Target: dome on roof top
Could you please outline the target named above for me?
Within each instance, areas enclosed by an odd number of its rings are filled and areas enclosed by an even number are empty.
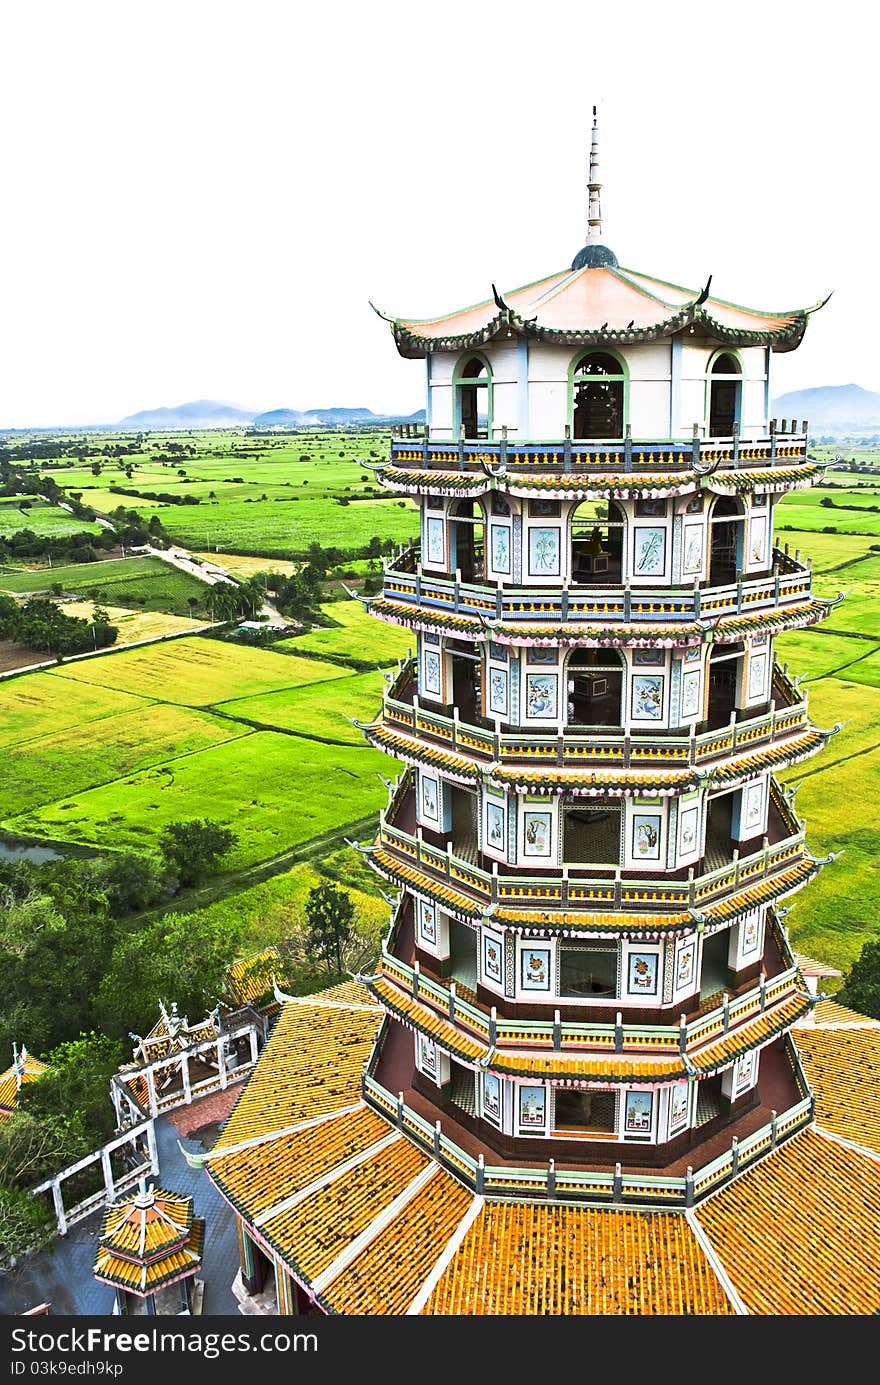
[[[591,243],[586,245],[576,254],[571,267],[574,272],[583,268],[607,267],[614,268],[618,267],[618,261],[616,255],[606,246],[596,243]]]

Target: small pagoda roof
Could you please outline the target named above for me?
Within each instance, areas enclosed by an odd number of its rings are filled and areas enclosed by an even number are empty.
[[[840,970],[802,954],[795,953],[795,962],[804,976],[818,979],[829,978],[838,978],[843,975]]]
[[[19,1105],[19,1093],[22,1086],[37,1080],[47,1069],[47,1065],[29,1053],[24,1045],[21,1049],[13,1048],[13,1064],[0,1074],[0,1119],[8,1118]]]
[[[283,962],[278,947],[271,945],[261,951],[239,960],[230,965],[226,973],[225,982],[226,998],[237,1008],[260,1003],[273,992],[274,980],[283,969]],[[277,1011],[277,1004],[267,1006],[260,1004],[260,1008],[272,1012]]]
[[[163,1058],[169,1058],[191,1046],[207,1039],[214,1039],[220,1031],[217,1011],[196,1025],[190,1025],[187,1017],[178,1015],[176,1003],[172,1003],[169,1009],[161,1000],[159,1004],[160,1013],[159,1018],[146,1036],[130,1035],[135,1040],[134,1057],[138,1064],[147,1064]]]
[[[829,1001],[820,1001],[811,1017],[797,1025],[792,1034],[802,1060],[807,1079],[815,1094],[817,1120],[826,1131],[859,1148],[880,1157],[880,1023]]]
[[[777,351],[791,351],[801,342],[810,313],[822,306],[821,302],[806,308],[771,310],[746,307],[708,294],[706,288],[682,286],[643,272],[619,266],[612,253],[610,262],[560,270],[533,282],[491,296],[478,303],[429,319],[388,317],[399,352],[403,357],[416,358],[439,352],[477,348],[499,338],[518,336],[560,345],[610,347],[661,339],[690,331],[731,346],[762,345]]]
[[[141,1296],[151,1293],[160,1286],[196,1273],[201,1264],[204,1242],[205,1222],[194,1217],[194,1200],[163,1189],[149,1188],[143,1180],[137,1194],[107,1208],[103,1216],[94,1268],[95,1277]]]

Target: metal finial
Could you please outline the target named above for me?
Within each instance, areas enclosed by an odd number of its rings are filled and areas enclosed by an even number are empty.
[[[589,166],[589,179],[588,186],[589,196],[588,213],[587,244],[601,242],[602,224],[600,198],[598,139],[597,108],[593,106],[593,120]]]

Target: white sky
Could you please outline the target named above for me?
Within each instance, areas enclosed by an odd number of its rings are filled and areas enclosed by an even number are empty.
[[[492,280],[503,290],[564,267],[585,240],[585,173],[591,104],[600,107],[604,238],[625,265],[697,287],[713,272],[713,293],[760,308],[807,306],[835,289],[797,353],[775,356],[773,391],[853,381],[879,391],[877,26],[867,3],[715,2],[461,0],[298,4],[291,0],[33,0],[9,2],[0,13],[0,427],[112,421],[134,410],[207,397],[256,408],[346,405],[407,412],[423,405],[424,364],[402,361],[367,299],[399,315],[430,316],[486,297]]]

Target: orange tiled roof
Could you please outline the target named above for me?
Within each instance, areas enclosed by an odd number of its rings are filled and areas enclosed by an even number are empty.
[[[257,1067],[244,1088],[221,1135],[217,1149],[259,1137],[350,1105],[360,1099],[360,1078],[381,1018],[380,1011],[356,1010],[321,1004],[319,994],[311,1004],[308,998],[285,1004]]]
[[[727,1315],[733,1311],[689,1224],[682,1215],[558,1206],[487,1203],[464,1239],[423,1309],[426,1314],[569,1315],[585,1314],[680,1315],[700,1314]]]
[[[777,1315],[875,1314],[880,1307],[880,1163],[849,1150],[807,1129],[698,1207],[695,1215],[750,1313]]]
[[[47,1065],[29,1053],[23,1045],[18,1055],[18,1069],[15,1062],[0,1075],[0,1118],[10,1115],[18,1105],[19,1081],[23,1086],[38,1079],[47,1069]]]
[[[841,1026],[854,1025],[862,1028],[868,1026],[880,1026],[880,1021],[872,1019],[844,1006],[830,999],[820,999],[815,1008],[813,1020],[816,1025],[831,1026]]]
[[[200,1267],[204,1251],[205,1223],[203,1219],[194,1218],[190,1227],[186,1241],[176,1249],[161,1258],[145,1263],[135,1262],[115,1254],[102,1246],[97,1253],[94,1268],[95,1278],[141,1296],[151,1293],[162,1286],[196,1273]]]
[[[310,1280],[326,1270],[343,1250],[374,1221],[383,1208],[387,1208],[432,1161],[415,1146],[401,1137],[338,1177],[327,1186],[311,1194],[291,1208],[279,1212],[260,1224],[261,1234],[286,1260]]]
[[[282,966],[280,954],[274,945],[234,963],[226,971],[225,986],[229,997],[236,1006],[244,1006],[260,1000],[272,991],[273,977],[279,974]]]
[[[793,1036],[802,1060],[807,1079],[816,1096],[816,1117],[819,1124],[832,1133],[870,1150],[880,1155],[880,1024],[857,1028],[827,1028],[820,1025],[798,1027]]]
[[[687,494],[698,489],[698,482],[691,471],[673,471],[601,472],[579,468],[573,473],[539,472],[535,461],[514,458],[508,461],[508,476],[490,482],[484,476],[471,473],[388,464],[374,471],[378,480],[391,490],[479,495],[486,493],[494,484],[503,492],[516,496],[542,492],[562,495],[573,494],[581,498],[598,498],[619,493],[625,498],[660,491],[676,495]],[[720,468],[712,474],[709,484],[713,490],[788,489],[809,485],[825,472],[826,464],[807,460],[798,465],[758,467],[750,466],[735,470]],[[777,446],[776,457],[785,456],[785,449]],[[496,460],[494,454],[486,460]]]
[[[99,1242],[106,1251],[145,1261],[155,1259],[184,1244],[188,1238],[193,1219],[194,1200],[162,1189],[153,1188],[147,1194],[140,1194],[106,1207],[99,1235]]]

